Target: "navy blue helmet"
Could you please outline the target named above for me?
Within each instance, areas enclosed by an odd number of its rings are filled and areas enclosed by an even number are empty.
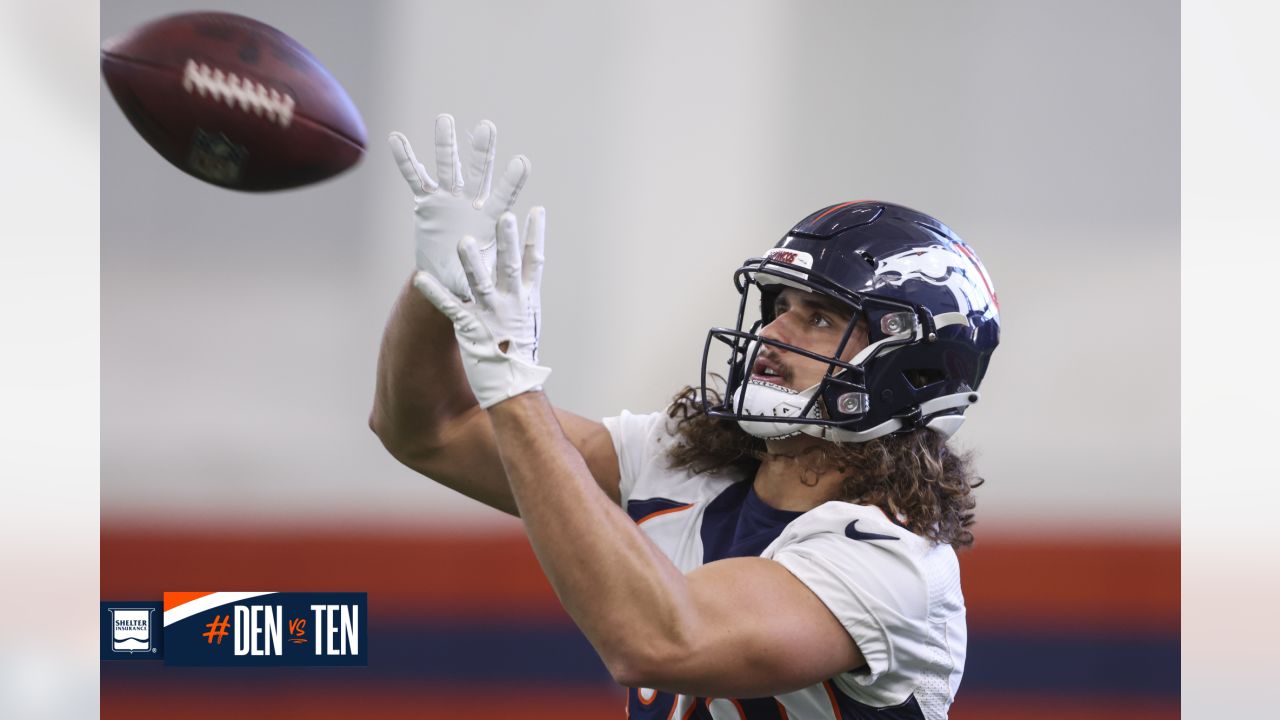
[[[874,201],[856,201],[829,206],[806,217],[762,257],[747,259],[733,277],[741,297],[736,328],[713,328],[708,334],[702,362],[702,401],[709,415],[736,420],[745,431],[762,438],[779,438],[804,433],[838,442],[860,442],[926,427],[949,436],[960,427],[965,409],[979,399],[977,392],[999,338],[999,307],[994,286],[976,253],[948,227],[929,215],[898,205]],[[786,286],[822,295],[847,307],[852,318],[834,355],[824,356],[759,334],[774,318],[774,299]],[[759,380],[750,372],[763,345],[828,363],[822,381],[810,388],[797,391]],[[729,357],[723,394],[708,391],[708,383],[715,369],[707,368],[715,340],[728,346]],[[847,361],[839,359],[860,321],[865,322],[868,345]],[[749,316],[751,294],[760,295],[759,316]]]

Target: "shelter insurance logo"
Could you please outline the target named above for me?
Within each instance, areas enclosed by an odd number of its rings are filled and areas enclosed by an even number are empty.
[[[161,603],[140,601],[136,602],[100,602],[103,629],[100,651],[101,660],[158,660],[163,658],[163,641],[158,624],[161,607]]]
[[[195,592],[165,592],[164,597],[163,625],[165,641],[165,663],[172,665],[231,666],[296,666],[300,665],[347,666],[367,666],[367,593]]]

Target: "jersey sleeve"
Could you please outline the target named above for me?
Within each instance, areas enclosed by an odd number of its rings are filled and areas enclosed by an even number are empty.
[[[848,631],[867,662],[867,668],[842,675],[841,679],[856,686],[887,686],[910,685],[910,671],[930,661],[930,600],[926,572],[918,560],[925,540],[888,521],[878,509],[837,502],[822,505],[792,524],[764,554],[783,565],[817,596]]]
[[[624,507],[633,494],[640,479],[653,475],[654,464],[664,456],[667,444],[671,436],[667,426],[667,416],[661,412],[636,414],[623,410],[620,415],[603,419],[603,423],[610,434],[619,461],[621,501]]]

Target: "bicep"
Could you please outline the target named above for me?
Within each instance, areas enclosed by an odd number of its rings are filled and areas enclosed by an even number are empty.
[[[688,653],[658,672],[666,677],[655,678],[655,687],[674,692],[719,697],[759,697],[792,691],[809,686],[866,664],[848,632],[820,599],[808,587],[777,562],[760,557],[723,559],[700,567],[687,575],[696,622]]]
[[[409,467],[439,483],[485,504],[512,515],[519,515],[498,450],[495,433],[487,413],[475,405],[453,421],[442,432],[437,445],[404,455],[401,459]],[[603,424],[556,408],[556,415],[566,436],[582,455],[598,485],[616,503],[620,502],[619,485],[620,473],[617,455],[610,434]]]

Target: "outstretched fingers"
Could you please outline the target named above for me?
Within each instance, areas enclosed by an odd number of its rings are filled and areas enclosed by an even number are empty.
[[[545,238],[545,207],[538,206],[530,209],[527,215],[525,224],[522,266],[522,279],[525,285],[533,293],[539,293],[543,267],[545,260],[544,250]]]
[[[531,163],[524,155],[517,155],[508,164],[503,174],[497,182],[490,199],[485,203],[483,212],[496,222],[501,214],[508,211],[513,207],[531,172]]]
[[[505,212],[499,218],[496,229],[497,245],[497,256],[496,261],[498,290],[505,293],[513,293],[518,291],[521,278],[521,249],[516,217],[511,212]]]
[[[492,183],[493,168],[496,155],[496,127],[490,120],[482,120],[470,134],[471,149],[466,180],[475,189],[472,197],[473,207],[480,209],[486,202],[490,194]]]
[[[429,194],[438,190],[438,184],[429,176],[424,167],[417,159],[406,136],[396,130],[389,134],[388,140],[393,156],[402,175],[416,196]]]
[[[456,139],[454,117],[446,113],[436,117],[435,132],[436,160],[438,177],[440,186],[450,193],[457,193],[461,191],[464,184]]]

